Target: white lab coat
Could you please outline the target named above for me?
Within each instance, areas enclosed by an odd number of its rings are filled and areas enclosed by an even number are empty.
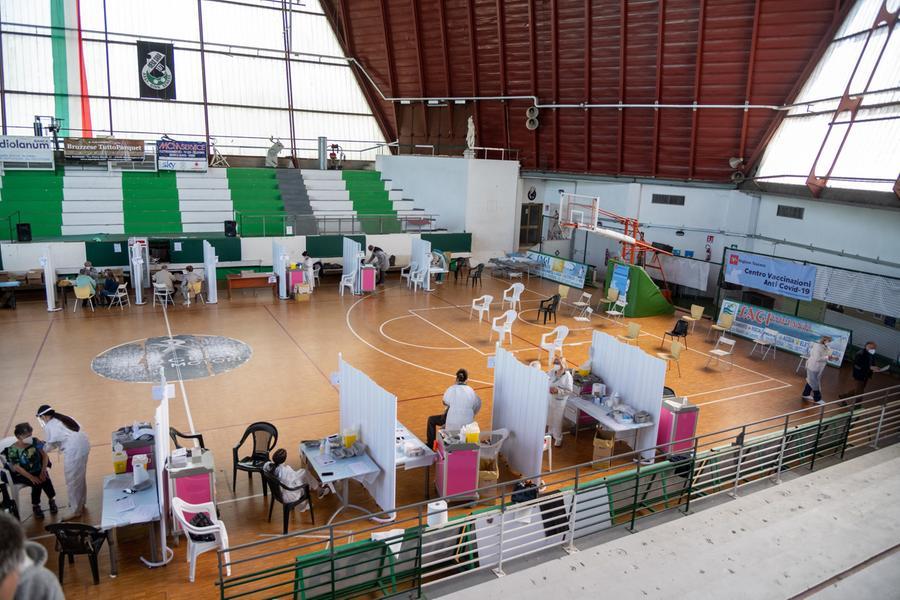
[[[301,264],[304,272],[304,281],[309,283],[310,290],[314,289],[315,285],[314,270],[314,261],[311,257],[307,257],[302,260]]]
[[[810,345],[809,352],[806,364],[806,370],[807,374],[806,379],[807,382],[813,390],[818,391],[821,389],[820,380],[828,359],[830,351],[826,345],[820,342],[816,342]]]
[[[66,427],[59,419],[51,419],[44,426],[46,441],[50,449],[57,449],[63,454],[64,473],[69,501],[69,507],[74,512],[80,512],[84,506],[86,498],[86,471],[90,445],[87,437],[83,431],[75,432]]]
[[[470,386],[463,384],[454,384],[445,391],[443,398],[444,405],[448,407],[447,417],[444,427],[447,431],[458,431],[464,426],[473,422],[481,407],[481,400]]]
[[[557,394],[552,393],[548,394],[548,403],[549,401],[547,423],[548,429],[556,444],[561,444],[563,433],[562,428],[565,409],[568,396],[572,394],[574,389],[574,384],[571,371],[562,369],[554,374],[551,370],[549,374],[549,388],[557,388]]]
[[[307,483],[312,491],[316,491],[319,487],[318,481],[305,469],[296,470],[285,464],[281,464],[276,467],[274,473],[277,478],[285,485],[289,487],[297,487]],[[286,503],[290,503],[299,499],[302,494],[302,490],[291,491],[282,489],[283,498]],[[302,511],[308,509],[308,501],[299,506]]]

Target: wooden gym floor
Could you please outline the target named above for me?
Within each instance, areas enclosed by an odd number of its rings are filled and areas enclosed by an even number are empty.
[[[470,319],[468,307],[475,296],[491,293],[495,300],[493,316],[500,314],[498,302],[509,282],[488,277],[476,291],[452,279],[431,293],[411,293],[394,275],[378,293],[362,297],[338,296],[337,278],[327,279],[309,302],[278,301],[266,290],[236,291],[232,302],[222,292],[219,305],[177,306],[167,312],[172,333],[217,335],[235,338],[251,346],[253,355],[246,364],[226,373],[185,383],[186,399],[179,391],[171,404],[171,425],[187,432],[189,416],[216,458],[217,497],[232,545],[262,540],[261,534],[280,533],[279,508],[268,524],[259,481],[238,475],[236,493],[232,494],[231,451],[249,422],[271,421],[279,430],[278,446],[288,449],[291,465],[298,466],[298,442],[338,431],[338,394],[328,376],[337,369],[338,354],[398,397],[398,418],[424,440],[426,417],[441,411],[441,397],[458,367],[468,368],[472,384],[485,402],[477,420],[483,429],[491,428],[491,373],[486,364],[493,349],[489,324]],[[0,430],[7,437],[16,423],[29,420],[41,436],[34,417],[38,405],[48,403],[82,423],[93,445],[88,470],[88,504],[84,522],[99,524],[103,478],[111,472],[110,432],[137,419],[152,420],[154,405],[148,384],[124,383],[102,378],[91,371],[91,359],[110,348],[129,341],[168,334],[162,310],[149,305],[113,310],[46,312],[43,300],[20,301],[17,311],[0,310]],[[775,359],[747,358],[751,343],[738,339],[734,368],[705,369],[707,320],[687,339],[691,349],[682,355],[680,376],[674,367],[668,371],[666,384],[701,407],[698,433],[707,433],[810,406],[800,400],[804,374],[795,372],[798,358],[780,351]],[[200,556],[196,583],[189,584],[184,544],[175,547],[175,559],[167,567],[150,572],[137,558],[148,549],[145,529],[119,531],[120,575],[108,579],[108,553],[102,552],[100,586],[93,586],[85,559],[66,570],[65,592],[68,598],[217,598],[215,554]],[[553,327],[535,323],[537,302],[557,291],[557,284],[539,279],[526,281],[522,313],[513,328],[512,349],[523,362],[538,358],[538,340]],[[571,319],[571,307],[561,308],[559,322],[572,328],[564,350],[570,366],[585,362],[594,328],[616,335],[624,333],[625,326],[596,316],[590,328]],[[562,448],[554,448],[554,468],[589,461],[592,449],[589,435],[580,436],[577,445],[568,434]],[[641,318],[640,347],[656,353],[662,335],[678,317]],[[422,472],[398,472],[397,505],[424,500]],[[55,519],[34,520],[24,494],[23,518],[27,533],[50,549],[49,567],[55,571],[55,551],[42,527]],[[827,369],[822,382],[826,401],[851,387],[849,368]],[[316,502],[317,525],[324,524],[339,502],[332,496]],[[52,472],[62,507],[67,503],[64,480],[59,460]],[[376,509],[364,489],[352,485],[352,502]],[[308,527],[308,513],[296,513],[291,530]],[[878,374],[869,389],[890,386],[892,378]]]

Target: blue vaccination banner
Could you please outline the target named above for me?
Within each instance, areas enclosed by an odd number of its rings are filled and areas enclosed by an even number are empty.
[[[558,282],[567,286],[582,289],[587,275],[588,265],[532,251],[528,251],[526,255],[529,260],[538,262],[542,265],[539,271],[539,275],[543,278]]]
[[[815,287],[816,275],[816,267],[767,256],[731,250],[726,250],[724,281],[747,287],[800,300],[811,301]]]
[[[610,287],[615,287],[619,292],[624,294],[628,289],[630,268],[628,265],[620,264],[615,264]]]

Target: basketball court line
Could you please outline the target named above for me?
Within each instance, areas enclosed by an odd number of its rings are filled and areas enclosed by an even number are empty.
[[[469,348],[477,352],[483,356],[487,356],[489,355],[469,344],[460,338],[425,318],[420,315],[416,314],[415,309],[408,309],[408,311],[411,315],[415,316],[452,338],[467,346]]]
[[[17,412],[20,406],[33,375],[37,363],[51,331],[54,321],[51,319],[38,349],[20,393],[15,405],[10,412],[10,416],[4,431],[4,435],[8,435],[12,426]]]
[[[763,383],[767,383],[774,380],[768,377],[767,379],[746,383],[732,386],[724,388],[702,392],[690,394],[691,397],[706,395],[715,393],[739,388]]]
[[[181,371],[179,362],[175,359],[172,363],[175,368],[178,378],[178,382],[183,398],[183,403],[191,435],[196,433],[189,404],[188,396]],[[167,332],[170,341],[174,341],[167,313],[167,303],[163,303],[162,308]]]
[[[402,319],[406,319],[416,315],[409,314],[411,315],[403,315],[384,321],[379,328],[379,333],[387,339],[395,343],[423,349],[447,351],[468,350],[468,347],[439,347],[420,345],[396,339],[385,333],[384,328],[388,323]]]
[[[734,396],[698,403],[694,403],[698,406],[705,406],[742,398],[758,394],[780,390],[789,388],[794,386],[789,384],[785,384],[780,386],[775,387]]]

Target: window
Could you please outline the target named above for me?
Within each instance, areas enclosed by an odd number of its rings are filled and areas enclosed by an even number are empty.
[[[804,213],[805,209],[801,207],[790,206],[786,205],[778,205],[777,210],[777,216],[802,220],[804,217]]]
[[[684,206],[685,202],[685,196],[662,194],[653,194],[651,202],[655,204],[662,204],[680,206]]]

